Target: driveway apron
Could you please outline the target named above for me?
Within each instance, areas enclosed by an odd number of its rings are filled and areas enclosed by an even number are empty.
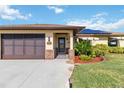
[[[70,75],[72,72],[68,69],[71,68],[73,69],[74,65],[72,64],[68,64],[65,62],[69,60],[67,59],[56,59],[54,60],[1,60],[0,65],[0,87],[3,88],[12,88],[10,87],[19,88],[67,88],[69,87],[69,83],[68,80],[70,76]]]

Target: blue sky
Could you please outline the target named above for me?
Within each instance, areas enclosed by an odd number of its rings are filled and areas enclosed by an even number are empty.
[[[40,5],[42,6],[34,5],[26,5],[28,6],[22,5],[17,5],[15,6],[0,6],[0,23],[1,25],[6,24],[60,24],[77,25],[86,26],[87,28],[104,30],[109,31],[124,32],[124,6],[103,6],[99,5],[95,6],[91,5],[88,6],[84,5],[81,6],[77,5],[71,6],[73,5],[65,6],[50,6]]]

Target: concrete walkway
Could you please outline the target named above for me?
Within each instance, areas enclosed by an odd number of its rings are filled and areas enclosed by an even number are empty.
[[[57,59],[53,60],[1,60],[0,63],[0,88],[67,88],[69,87],[69,83],[68,80],[70,76],[71,72],[72,73],[69,69],[74,67],[75,66],[71,64],[67,64],[66,61],[69,59]]]

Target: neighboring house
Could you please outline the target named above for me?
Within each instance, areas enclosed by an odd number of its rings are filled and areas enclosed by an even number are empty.
[[[124,33],[119,32],[121,33],[117,32],[119,33],[113,32],[109,32],[98,30],[84,29],[80,31],[81,32],[77,34],[78,39],[89,40],[90,40],[92,45],[101,44],[105,44],[111,46],[117,46],[124,47]]]
[[[80,30],[84,29],[86,27],[80,26],[73,26],[63,25],[45,24],[27,24],[25,25],[12,25],[0,26],[0,59],[53,59],[60,53],[68,54],[70,59],[73,58],[74,54],[74,52],[73,45],[76,40],[75,35],[80,32]]]

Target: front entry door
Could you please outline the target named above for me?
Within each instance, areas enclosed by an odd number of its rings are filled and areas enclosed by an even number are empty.
[[[65,51],[65,38],[63,37],[59,38],[58,39],[58,49],[60,53],[64,53]]]

